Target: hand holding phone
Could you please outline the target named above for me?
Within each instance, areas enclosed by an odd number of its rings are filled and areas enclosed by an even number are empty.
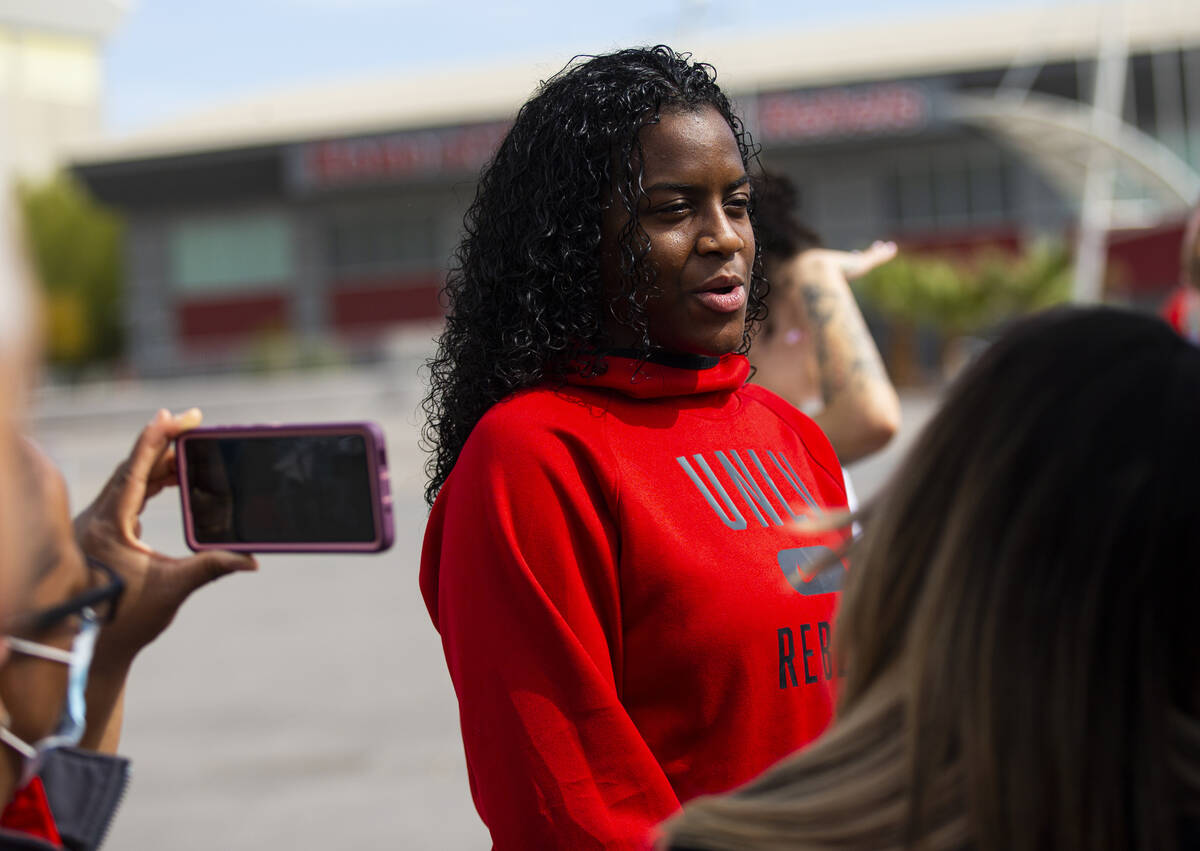
[[[393,541],[391,498],[383,433],[376,424],[368,422],[241,426],[193,429],[177,438],[177,458],[186,542],[193,550],[218,549],[251,552],[372,552],[386,550]]]

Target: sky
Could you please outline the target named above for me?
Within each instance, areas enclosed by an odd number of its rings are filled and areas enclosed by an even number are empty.
[[[852,26],[919,12],[1002,5],[1003,0],[835,0],[819,4],[805,0],[564,0],[402,0],[130,0],[131,10],[106,46],[105,130],[117,136],[166,121],[192,110],[275,89],[373,75],[415,73],[433,66],[597,52],[625,45],[662,41],[684,50],[690,35],[761,31],[779,26]]]

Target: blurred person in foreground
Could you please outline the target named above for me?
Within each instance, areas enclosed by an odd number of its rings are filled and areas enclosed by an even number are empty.
[[[755,181],[756,237],[761,245],[769,288],[767,320],[761,326],[750,351],[751,364],[755,367],[754,382],[770,389],[810,415],[828,437],[844,466],[882,449],[899,429],[901,416],[899,400],[848,283],[896,256],[895,243],[878,241],[862,252],[837,251],[822,247],[819,237],[795,218],[796,189],[786,175],[767,172]]]
[[[1185,225],[1184,236],[1181,243],[1180,282],[1163,308],[1162,315],[1177,332],[1193,343],[1200,344],[1200,205],[1198,205]]]
[[[497,849],[649,848],[654,826],[693,796],[735,787],[824,730],[832,711],[832,668],[827,665],[838,577],[806,585],[793,567],[812,552],[839,545],[844,532],[827,530],[796,539],[790,518],[846,505],[842,472],[830,443],[811,420],[767,389],[747,384],[750,331],[763,314],[764,280],[753,227],[749,174],[754,149],[710,67],[660,45],[580,59],[543,84],[522,109],[481,179],[447,288],[449,310],[426,397],[430,514],[422,551],[421,590],[439,633],[456,693],[473,798]]]
[[[114,755],[122,724],[124,687],[133,659],[169,625],[180,605],[198,587],[229,572],[256,568],[248,556],[215,551],[177,560],[156,552],[140,540],[140,515],[147,500],[176,481],[172,438],[201,422],[197,409],[175,417],[161,410],[140,435],[128,459],[119,466],[93,503],[72,522],[63,478],[34,446],[20,438],[27,392],[35,372],[35,336],[28,331],[35,313],[11,226],[0,226],[0,754],[0,849],[95,849],[102,842],[127,783],[128,762]]]
[[[731,795],[696,800],[666,827],[671,849],[890,848],[1089,851],[1200,848],[1200,617],[1200,503],[1194,497],[1200,459],[1192,444],[1200,428],[1200,352],[1154,318],[1108,308],[1054,310],[1013,326],[961,376],[876,503],[867,508],[839,618],[838,655],[846,668],[835,722],[823,737]]]
[[[255,569],[254,559],[237,553],[209,552],[178,559],[158,553],[141,541],[139,516],[148,500],[176,480],[172,439],[200,422],[199,410],[175,416],[161,410],[140,435],[128,459],[119,466],[94,502],[71,522],[65,484],[57,470],[30,442],[20,445],[21,497],[30,503],[24,533],[30,538],[32,559],[18,566],[24,569],[24,604],[5,622],[3,641],[9,654],[0,669],[0,749],[0,803],[7,802],[0,819],[0,849],[97,848],[104,838],[128,780],[128,761],[114,756],[122,727],[125,684],[135,657],[169,625],[182,603],[195,589],[229,572]]]
[[[30,328],[34,310],[31,304],[32,293],[20,271],[13,229],[3,219],[12,212],[7,205],[0,203],[0,623],[4,623],[21,602],[24,586],[26,551],[22,512],[24,505],[19,489],[20,446],[17,436],[22,427],[36,348],[36,339]],[[0,201],[8,187],[0,179]],[[0,646],[0,661],[5,650]]]

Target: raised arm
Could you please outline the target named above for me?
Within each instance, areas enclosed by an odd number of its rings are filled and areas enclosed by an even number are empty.
[[[771,283],[782,290],[776,303],[775,333],[752,352],[757,369],[756,381],[801,408],[808,400],[800,395],[812,390],[794,379],[794,372],[805,370],[804,352],[812,353],[811,372],[824,408],[812,416],[826,434],[844,465],[882,449],[900,427],[899,399],[887,375],[880,356],[848,284],[848,279],[862,274],[895,255],[895,247],[889,243],[877,243],[865,252],[846,252],[817,248],[807,250],[779,266]],[[791,325],[809,346],[792,345],[782,328]]]
[[[201,413],[196,409],[174,416],[163,410],[143,429],[127,459],[120,464],[95,500],[75,520],[76,539],[85,554],[114,568],[126,585],[113,622],[105,626],[97,643],[87,688],[88,725],[81,746],[110,754],[116,751],[122,724],[124,688],[131,664],[138,653],[170,624],[182,603],[199,587],[230,572],[252,570],[257,566],[250,556],[215,550],[179,559],[157,552],[141,540],[140,515],[147,501],[166,487],[177,484],[173,438],[200,423]]]

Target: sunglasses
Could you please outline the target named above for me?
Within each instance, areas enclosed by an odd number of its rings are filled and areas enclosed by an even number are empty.
[[[86,590],[57,605],[21,616],[17,621],[18,631],[27,634],[38,634],[50,631],[69,618],[87,615],[101,625],[111,622],[115,616],[118,603],[125,587],[124,582],[112,567],[94,558],[86,557],[87,564],[97,580]]]

